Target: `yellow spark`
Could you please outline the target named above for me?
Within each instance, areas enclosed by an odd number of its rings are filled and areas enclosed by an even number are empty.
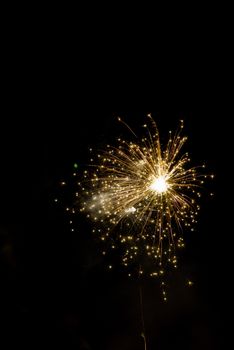
[[[187,284],[189,285],[187,286],[192,286],[194,283],[190,280],[188,280]]]
[[[129,126],[134,136],[134,141],[128,141],[119,138],[117,147],[107,145],[106,149],[95,156],[95,152],[92,153],[90,171],[86,171],[84,175],[84,181],[80,183],[82,195],[78,197],[83,199],[81,204],[82,210],[86,212],[95,223],[95,231],[99,234],[102,241],[106,244],[105,252],[112,251],[114,247],[120,249],[124,266],[135,265],[142,266],[140,273],[143,273],[145,265],[152,277],[164,273],[161,267],[170,263],[173,267],[177,266],[176,248],[182,248],[184,244],[181,236],[183,227],[193,230],[193,226],[196,222],[199,206],[196,202],[200,194],[198,190],[206,177],[200,173],[199,169],[204,167],[191,167],[188,153],[180,153],[187,138],[180,135],[183,128],[183,122],[174,136],[170,131],[168,143],[162,148],[159,133],[155,122],[149,114],[148,121],[144,128],[146,135],[138,138]],[[139,254],[133,254],[132,250],[137,250]],[[127,124],[119,118],[122,123]]]
[[[166,180],[164,176],[160,176],[156,178],[155,178],[151,184],[150,187],[150,189],[155,191],[159,193],[162,193],[167,191],[168,185]]]

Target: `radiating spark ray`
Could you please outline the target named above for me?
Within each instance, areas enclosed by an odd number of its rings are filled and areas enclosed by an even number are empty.
[[[126,126],[137,139],[133,142],[119,139],[119,145],[114,147],[108,145],[106,149],[98,155],[96,165],[94,157],[89,171],[81,185],[86,196],[82,204],[82,211],[88,212],[90,218],[94,218],[96,229],[102,240],[115,242],[114,246],[120,247],[123,262],[125,266],[137,264],[142,266],[147,265],[146,270],[154,271],[152,275],[159,275],[155,271],[161,272],[161,264],[167,265],[167,260],[171,261],[175,267],[177,263],[176,252],[177,246],[183,246],[182,235],[182,230],[184,226],[191,228],[195,222],[199,207],[196,202],[197,188],[201,186],[201,177],[207,177],[198,171],[203,167],[189,167],[189,153],[181,154],[181,150],[187,138],[181,136],[183,122],[173,136],[170,131],[167,145],[163,149],[160,142],[158,127],[150,114],[146,128],[146,136],[139,139],[129,126],[119,118],[120,122]],[[149,264],[145,264],[146,258],[151,259]],[[142,252],[138,258],[137,251]]]

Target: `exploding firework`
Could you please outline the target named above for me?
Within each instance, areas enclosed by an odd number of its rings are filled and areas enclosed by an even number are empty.
[[[80,188],[79,201],[80,211],[86,213],[86,216],[94,222],[93,232],[102,242],[102,251],[103,255],[113,254],[114,249],[118,251],[123,266],[127,267],[130,276],[135,271],[141,274],[146,273],[152,276],[159,276],[163,274],[166,266],[171,265],[177,267],[177,249],[185,246],[182,235],[183,227],[192,230],[196,222],[199,209],[197,200],[200,195],[199,189],[207,176],[202,174],[201,169],[204,165],[200,167],[191,167],[188,153],[182,153],[181,149],[188,137],[181,136],[183,127],[183,120],[179,129],[175,134],[169,133],[169,139],[165,147],[161,146],[159,134],[155,121],[148,114],[148,122],[144,125],[145,131],[143,138],[138,138],[130,128],[136,140],[128,142],[123,139],[118,139],[118,145],[114,147],[109,145],[101,152],[97,154],[91,150],[92,154],[91,165],[84,173],[83,179],[79,184]]]

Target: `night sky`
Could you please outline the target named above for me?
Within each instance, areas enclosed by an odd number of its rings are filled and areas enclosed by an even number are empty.
[[[74,82],[56,74],[44,80],[33,90],[33,77],[28,80],[27,89],[21,91],[20,84],[16,85],[17,98],[10,99],[5,114],[5,121],[1,128],[1,173],[2,177],[1,186],[0,263],[1,300],[0,304],[1,332],[1,343],[7,346],[29,346],[32,350],[37,346],[55,348],[93,350],[144,350],[139,303],[139,281],[129,279],[118,266],[110,272],[91,233],[92,226],[83,216],[77,217],[78,231],[70,232],[66,214],[60,205],[55,206],[54,199],[60,192],[59,182],[70,178],[73,171],[73,164],[78,163],[80,169],[89,163],[89,147],[103,148],[107,142],[113,142],[121,134],[128,138],[128,132],[115,121],[119,114],[133,129],[144,123],[144,116],[151,112],[158,125],[162,138],[167,139],[168,130],[177,128],[180,119],[184,119],[184,134],[189,137],[184,149],[190,153],[193,164],[201,164],[205,161],[209,172],[215,174],[215,179],[207,183],[200,202],[201,210],[195,232],[184,232],[186,247],[179,254],[178,270],[168,276],[168,301],[164,304],[157,280],[146,279],[142,280],[144,310],[148,350],[185,349],[193,350],[225,349],[228,336],[227,328],[231,297],[231,254],[230,206],[227,201],[230,191],[230,158],[228,154],[230,147],[230,115],[211,81],[205,88],[201,81],[190,93],[193,97],[191,103],[183,93],[178,91],[175,84],[171,95],[166,94],[163,99],[152,91],[148,102],[146,91],[144,97],[144,106],[139,107],[140,93],[131,98],[127,110],[117,110],[125,107],[115,89],[115,101],[111,103],[108,95],[101,95],[97,82],[94,88],[86,85],[81,95]],[[195,283],[190,287],[186,284],[189,278]],[[213,198],[209,197],[210,192],[216,193]]]
[[[36,8],[9,3],[9,11],[2,10],[1,26],[0,173],[0,350],[17,349],[144,350],[140,308],[139,285],[142,289],[144,316],[148,350],[230,350],[233,343],[233,184],[233,38],[229,33],[233,33],[233,11],[225,4],[223,10],[221,4],[184,6],[175,5],[178,12],[167,3],[164,12],[148,7],[144,14],[142,3],[132,5],[128,13],[127,6],[95,4],[82,2],[74,11],[70,5],[66,15],[64,5],[55,4],[50,12],[48,4]],[[76,230],[72,232],[64,206],[71,204],[72,186],[61,187],[61,180],[70,183],[76,162],[79,174],[89,163],[89,148],[102,149],[108,143],[114,144],[118,135],[128,139],[129,132],[115,120],[118,115],[135,130],[139,130],[147,113],[151,113],[157,123],[162,141],[167,141],[169,130],[176,131],[180,118],[184,120],[184,135],[189,136],[183,151],[189,151],[193,165],[207,164],[207,172],[215,175],[214,180],[206,181],[200,202],[199,220],[194,232],[184,231],[185,249],[178,252],[178,270],[169,272],[165,279],[167,286],[167,303],[163,301],[161,289],[156,278],[130,279],[118,264],[110,271],[107,267],[108,263],[101,254],[100,246],[91,233],[93,225],[82,215],[77,215],[75,221]],[[194,281],[192,286],[188,286],[188,280]]]

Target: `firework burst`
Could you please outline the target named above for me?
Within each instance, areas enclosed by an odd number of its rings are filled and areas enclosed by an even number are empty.
[[[201,174],[200,169],[205,166],[195,167],[190,166],[190,159],[188,153],[182,153],[181,149],[187,138],[181,135],[183,124],[182,120],[179,130],[173,135],[170,131],[167,145],[161,146],[158,129],[152,117],[148,114],[148,121],[144,126],[145,130],[144,137],[139,139],[133,132],[136,142],[119,139],[116,147],[107,145],[105,150],[97,154],[91,150],[93,154],[90,168],[84,172],[83,181],[79,183],[81,190],[79,195],[80,199],[80,211],[85,213],[94,223],[93,233],[103,242],[103,256],[117,249],[123,266],[129,267],[129,276],[135,271],[141,274],[147,273],[151,276],[159,276],[163,274],[166,266],[171,265],[177,267],[177,248],[182,248],[184,244],[182,233],[184,227],[192,230],[196,222],[199,209],[197,199],[200,195],[199,190],[206,176]]]

